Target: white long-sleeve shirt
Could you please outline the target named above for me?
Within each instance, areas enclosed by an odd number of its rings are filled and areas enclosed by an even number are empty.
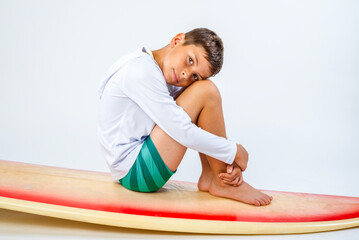
[[[235,143],[225,138],[214,135],[200,128],[191,122],[191,119],[183,109],[175,103],[174,97],[180,92],[181,88],[167,84],[159,66],[153,57],[146,53],[146,49],[142,47],[134,52],[119,59],[109,70],[105,75],[99,87],[98,92],[100,99],[98,119],[98,137],[104,157],[116,181],[123,178],[128,172],[135,161],[140,151],[144,141],[156,124],[172,138],[184,146],[218,159],[228,164],[232,164],[236,154],[237,148]]]

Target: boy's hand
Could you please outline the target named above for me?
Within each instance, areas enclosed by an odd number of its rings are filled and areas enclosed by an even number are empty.
[[[243,177],[241,168],[240,168],[234,161],[232,165],[227,165],[226,171],[228,172],[224,173],[220,173],[218,176],[224,183],[235,186],[239,186],[243,181]]]
[[[243,171],[245,171],[247,167],[248,159],[248,153],[241,144],[237,144],[237,152],[234,161],[240,168]]]

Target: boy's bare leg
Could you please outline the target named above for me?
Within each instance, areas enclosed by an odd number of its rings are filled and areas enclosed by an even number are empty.
[[[202,167],[202,172],[198,182],[198,189],[201,191],[209,191],[209,188],[214,176],[213,174],[214,174],[210,166],[206,155],[202,153],[199,153],[200,158]]]
[[[209,80],[205,80],[192,83],[176,100],[177,104],[183,108],[190,117],[193,123],[197,124],[201,128],[218,136],[226,137],[224,119],[222,109],[221,98],[218,90],[214,83]],[[226,164],[209,156],[206,156],[213,174],[213,178],[210,183],[202,181],[202,185],[209,185],[209,192],[214,195],[229,198],[256,205],[266,205],[270,203],[271,199],[269,196],[253,188],[245,182],[237,187],[225,184],[218,178],[218,174],[226,171]],[[151,138],[163,160],[170,170],[174,171],[180,163],[185,153],[187,148],[177,142],[165,133],[161,128],[156,125],[151,132]]]

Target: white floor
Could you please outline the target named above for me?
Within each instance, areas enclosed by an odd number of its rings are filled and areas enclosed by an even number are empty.
[[[183,239],[239,239],[243,240],[250,239],[299,239],[304,240],[311,239],[338,239],[342,240],[349,239],[358,239],[359,235],[359,228],[355,228],[343,230],[319,233],[309,234],[283,235],[237,235],[237,236],[193,234],[188,234],[165,232],[138,230],[112,227],[65,220],[35,215],[0,209],[0,240],[12,240],[19,239],[23,240],[38,239],[47,239],[45,240],[60,239],[66,240],[83,239],[89,240],[96,239]]]

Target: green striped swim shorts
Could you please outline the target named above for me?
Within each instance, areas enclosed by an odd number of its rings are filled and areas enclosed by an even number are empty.
[[[135,162],[125,177],[118,181],[126,188],[130,190],[141,192],[151,192],[156,191],[162,187],[176,171],[172,172],[166,165],[163,161],[151,139],[149,135],[145,141]]]

